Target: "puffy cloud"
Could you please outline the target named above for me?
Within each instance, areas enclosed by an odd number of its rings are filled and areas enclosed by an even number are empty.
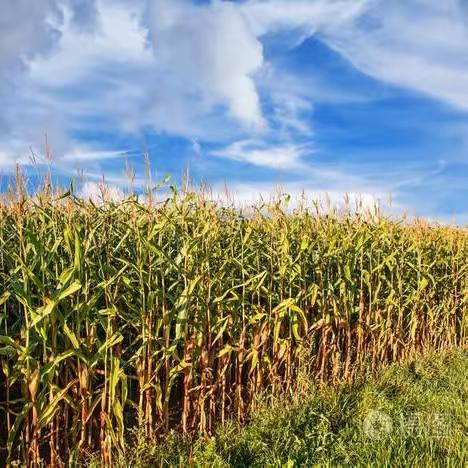
[[[148,51],[145,56],[145,36],[136,19],[132,19],[127,10],[107,8],[105,18],[94,13],[93,5],[101,11],[102,4],[90,0],[38,1],[44,9],[34,8],[24,11],[19,7],[31,3],[21,1],[15,4],[5,23],[16,29],[22,40],[8,51],[17,67],[12,70],[5,67],[6,56],[0,54],[0,75],[7,73],[16,86],[0,95],[0,149],[4,155],[0,161],[0,166],[11,168],[13,161],[27,163],[31,146],[39,159],[44,150],[44,142],[46,133],[56,156],[81,152],[88,154],[94,150],[72,135],[77,132],[86,132],[92,129],[104,131],[113,110],[118,114],[120,100],[114,97],[113,106],[109,95],[112,91],[111,79],[116,70],[111,65],[117,61],[123,70],[134,60],[140,63],[151,55]],[[35,39],[26,26],[29,21],[43,40]],[[20,45],[27,52],[23,54],[18,51]],[[0,35],[9,35],[5,29],[0,31]],[[100,125],[96,128],[96,120],[99,115]],[[121,91],[123,98],[128,86]],[[100,152],[95,149],[95,155],[100,156]],[[0,46],[4,43],[0,36]]]
[[[305,100],[293,93],[275,92],[271,84],[266,91],[271,95],[275,107],[273,115],[263,116],[257,75],[265,69],[265,60],[261,38],[265,33],[286,29],[309,34],[331,22],[337,24],[356,13],[361,0],[351,0],[344,9],[345,0],[308,2],[297,0],[287,5],[282,0],[254,1],[240,3],[217,1],[197,5],[189,0],[126,1],[92,0],[38,0],[32,5],[28,0],[20,0],[11,7],[3,9],[9,13],[3,20],[5,26],[0,33],[0,69],[17,82],[18,74],[10,69],[29,68],[15,94],[1,99],[10,112],[0,114],[0,134],[2,138],[2,150],[10,155],[10,161],[23,158],[30,144],[37,149],[46,132],[57,153],[72,154],[81,143],[71,135],[91,129],[120,132],[130,132],[148,128],[194,139],[198,138],[219,141],[251,135],[269,127],[273,121],[287,133],[291,131],[310,132],[309,126],[299,115],[311,108]]]
[[[49,96],[41,96],[48,99],[46,103],[35,95],[35,90],[29,75],[31,64],[36,60],[52,60],[62,37],[64,20],[68,14],[74,27],[85,28],[88,32],[95,21],[95,0],[16,0],[0,0],[0,101],[2,105],[0,111],[0,167],[11,166],[13,160],[24,164],[29,161],[30,147],[43,144],[45,132],[55,136],[54,141],[59,146],[68,139],[58,116],[44,111],[51,100]],[[37,97],[36,106],[22,108],[23,105],[29,103],[28,96]],[[49,118],[43,120],[44,115]],[[47,120],[47,127],[43,124]]]
[[[2,159],[2,166],[24,158],[31,144],[38,153],[46,132],[57,154],[76,154],[83,145],[72,136],[78,132],[138,132],[146,128],[192,138],[218,139],[240,132],[258,131],[265,124],[253,75],[263,64],[262,45],[251,32],[244,18],[233,4],[224,3],[196,6],[187,1],[153,2],[144,11],[143,2],[71,0],[59,4],[52,1],[39,0],[40,7],[26,14],[27,1],[20,1],[7,18],[11,31],[24,15],[32,22],[30,29],[40,35],[41,40],[32,36],[7,49],[12,61],[28,70],[15,93],[0,98],[9,113],[0,112],[0,148],[10,156]],[[18,80],[18,73],[11,73],[12,80]],[[27,53],[19,54],[20,43]],[[50,17],[54,19],[53,24],[45,20]],[[10,37],[10,31],[5,30],[4,35]]]
[[[159,72],[177,84],[180,95],[190,99],[194,94],[208,109],[220,104],[226,106],[231,116],[248,128],[260,129],[264,124],[254,78],[255,73],[259,71],[263,64],[262,44],[251,31],[237,6],[229,2],[215,2],[204,5],[194,5],[190,2],[182,0],[159,0],[149,3],[149,13],[145,20],[150,33]]]
[[[2,73],[2,78],[8,78],[9,74],[14,74],[34,55],[48,50],[57,38],[58,30],[54,25],[60,18],[59,11],[52,0],[39,0],[32,2],[28,0],[18,0],[14,2],[7,0],[0,0],[0,8],[2,12],[0,34],[0,69]]]
[[[0,139],[11,129],[4,110],[13,90],[14,84],[18,82],[18,78],[26,69],[28,61],[38,53],[43,53],[49,50],[57,39],[57,31],[53,25],[53,21],[58,19],[58,13],[53,4],[50,0],[40,0],[33,2],[26,0],[20,0],[13,2],[6,0],[0,0],[0,100],[3,110],[0,110]]]
[[[58,42],[61,36],[61,27],[63,23],[65,12],[72,16],[72,23],[81,27],[88,27],[96,22],[97,12],[95,5],[95,0],[36,0],[32,1],[28,0],[0,0],[1,19],[0,24],[0,75],[2,79],[2,84],[14,82],[17,78],[16,74],[27,67],[30,60],[39,55],[49,53]]]

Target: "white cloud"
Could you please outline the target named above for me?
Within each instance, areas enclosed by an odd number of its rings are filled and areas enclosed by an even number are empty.
[[[329,0],[325,1],[289,0],[250,0],[241,5],[242,10],[258,37],[286,30],[295,37],[294,45],[307,38],[316,35],[346,58],[359,70],[379,80],[422,93],[463,110],[468,110],[468,2],[464,0],[417,0],[395,1],[373,0]]]
[[[285,31],[296,34],[296,43],[318,32],[332,28],[340,28],[361,13],[370,0],[253,0],[242,3],[241,8],[256,35],[260,36]]]
[[[2,80],[1,86],[10,85],[15,82],[18,74],[28,68],[30,60],[38,56],[50,53],[60,40],[64,14],[68,12],[73,26],[78,26],[89,30],[89,26],[93,24],[96,16],[95,0],[17,0],[13,1],[7,0],[0,0],[1,21],[0,36],[0,76]]]
[[[10,153],[4,151],[0,151],[0,171],[1,171],[5,168],[11,166],[12,163],[14,163],[14,161],[12,161],[12,158]]]
[[[6,0],[0,0],[1,15],[0,42],[0,70],[2,74],[2,80],[7,79],[9,72],[14,73],[27,64],[27,60],[36,54],[44,52],[50,49],[56,37],[57,30],[53,27],[54,19],[57,20],[58,12],[53,2],[49,0],[39,0],[32,2],[25,0],[17,0],[13,2]]]
[[[326,43],[335,49],[350,61],[356,68],[377,79],[422,93],[463,110],[468,110],[468,29],[466,25],[466,4],[455,0],[413,0],[390,2],[380,0],[372,2],[365,15],[358,18],[344,28],[331,28],[326,30],[322,36]]]
[[[38,0],[26,14],[30,2],[19,0],[13,8],[8,8],[7,28],[2,31],[2,44],[14,44],[4,48],[13,59],[29,69],[16,94],[5,101],[10,110],[0,123],[4,151],[11,152],[11,144],[5,145],[6,140],[22,141],[29,145],[38,146],[46,131],[58,154],[70,151],[78,143],[69,136],[77,131],[86,131],[99,120],[100,130],[131,132],[147,127],[192,138],[219,140],[255,133],[270,126],[262,112],[257,76],[266,66],[261,37],[266,31],[275,32],[279,28],[302,29],[309,32],[330,22],[336,24],[354,13],[361,1],[355,0],[344,9],[344,0],[311,2],[295,1],[294,5],[275,0],[265,2],[253,1],[241,3],[214,1],[208,4],[196,5],[189,0],[159,0],[152,2],[136,2],[101,0]],[[304,132],[309,130],[299,113],[308,109],[306,101],[290,92],[287,96],[283,91],[275,95],[275,120],[285,127]]]
[[[4,126],[0,125],[0,150],[9,156],[1,159],[0,166],[10,167],[15,160],[27,161],[30,147],[40,156],[44,151],[44,141],[46,132],[56,161],[63,158],[62,163],[72,162],[72,154],[77,156],[75,162],[84,163],[92,159],[82,155],[94,153],[97,161],[110,152],[97,148],[86,147],[73,134],[78,133],[113,131],[119,126],[124,129],[135,125],[134,107],[144,90],[131,80],[132,66],[140,69],[153,61],[151,52],[147,50],[145,34],[135,17],[121,5],[111,5],[104,0],[97,4],[99,15],[90,18],[84,13],[89,13],[90,0],[69,0],[61,10],[52,33],[56,39],[46,53],[33,53],[25,65],[23,76],[18,81],[17,89],[8,96],[1,97],[2,105],[9,110],[0,114],[0,122],[3,116]],[[28,17],[39,14],[34,9]]]
[[[11,132],[12,128],[8,119],[7,104],[19,84],[19,79],[27,69],[28,61],[37,54],[45,53],[50,50],[57,38],[57,32],[53,25],[53,19],[57,20],[57,12],[52,1],[46,0],[39,0],[32,2],[25,0],[18,0],[13,2],[6,0],[0,0],[0,135],[0,139],[4,139],[5,134]],[[11,163],[11,156],[5,157],[5,154],[0,161],[0,167]],[[0,147],[1,152],[9,155],[9,148]]]
[[[241,140],[233,143],[222,149],[214,151],[211,154],[215,156],[222,157],[254,165],[277,170],[306,170],[307,167],[302,158],[311,152],[310,145],[297,145],[291,144],[273,145],[269,145],[260,140]]]
[[[83,15],[83,2],[68,0],[75,8],[58,9],[54,2],[44,2],[44,12],[39,8],[27,14],[42,26],[46,13],[58,10],[54,28],[44,28],[40,36],[51,41],[39,49],[40,40],[33,38],[28,40],[25,48],[31,51],[24,63],[27,69],[15,93],[0,100],[9,113],[0,112],[0,149],[10,157],[1,159],[3,168],[28,154],[30,145],[39,154],[46,132],[57,156],[67,154],[65,160],[69,160],[75,148],[82,144],[73,134],[94,132],[137,133],[146,128],[194,139],[222,140],[244,132],[255,132],[265,125],[253,76],[263,63],[262,45],[250,31],[244,18],[233,4],[216,3],[206,6],[195,6],[186,1],[162,1],[151,4],[147,14],[143,15],[143,2],[133,2],[101,0],[96,3],[97,15],[86,20],[94,27],[76,27],[76,23]],[[11,13],[11,24],[18,22],[23,14],[19,7]],[[107,149],[98,147],[93,150],[98,157]],[[12,50],[12,56],[17,57],[19,52]],[[48,49],[48,54],[37,52]]]
[[[139,66],[151,65],[152,59],[151,51],[147,49],[145,31],[141,28],[138,18],[122,5],[110,3],[106,0],[102,0],[98,3],[94,21],[95,28],[91,31],[74,27],[73,12],[67,9],[63,10],[63,21],[59,28],[60,38],[55,47],[53,54],[46,57],[38,57],[30,62],[30,80],[37,86],[43,85],[51,89],[80,84],[91,76],[99,74],[102,81],[107,80],[107,83],[113,85],[118,77],[116,66],[127,66],[132,63]]]
[[[31,61],[41,58],[45,60],[52,55],[61,37],[61,28],[63,21],[63,8],[67,8],[74,17],[73,24],[79,19],[83,25],[89,25],[87,16],[82,14],[84,9],[91,11],[94,0],[38,0],[32,2],[28,0],[0,0],[0,101],[1,105],[0,112],[0,167],[10,169],[15,161],[25,165],[29,162],[31,146],[37,151],[38,146],[43,146],[46,130],[57,137],[53,140],[59,145],[68,138],[62,128],[58,115],[52,115],[47,119],[41,119],[48,115],[44,110],[48,103],[40,102],[37,107],[25,105],[25,96],[35,96],[34,88],[29,79]],[[43,124],[47,121],[47,129]]]
[[[98,183],[89,181],[84,183],[78,193],[79,197],[86,200],[90,200],[98,204],[108,201],[118,202],[124,199],[125,195],[121,188],[115,185],[109,185],[103,182]]]
[[[192,142],[191,147],[194,154],[198,156],[201,156],[203,151],[202,148],[201,144],[199,143],[197,139],[192,139]]]
[[[71,162],[76,163],[92,161],[100,161],[104,160],[124,158],[127,152],[123,151],[92,151],[84,147],[77,147],[72,150],[64,155],[61,159],[62,162]]]
[[[194,139],[218,141],[249,137],[273,125],[288,139],[290,131],[311,135],[310,126],[301,115],[310,111],[310,101],[292,91],[277,90],[270,84],[267,90],[271,94],[274,110],[267,120],[262,112],[258,87],[258,75],[266,66],[260,35],[283,28],[312,32],[330,22],[337,24],[356,13],[360,0],[354,0],[344,9],[344,0],[308,2],[294,0],[294,5],[277,0],[245,2],[241,4],[217,1],[197,6],[189,0],[159,0],[152,2],[136,2],[101,0],[38,0],[26,16],[25,10],[29,2],[20,0],[10,12],[7,31],[2,34],[14,40],[14,27],[23,16],[28,18],[20,28],[26,31],[8,52],[28,70],[15,95],[3,100],[10,111],[6,114],[0,113],[1,150],[10,155],[9,163],[28,153],[31,145],[38,154],[46,132],[57,156],[66,154],[65,163],[81,143],[72,134],[101,131],[116,132],[137,132],[146,127]],[[97,148],[87,153],[95,153],[98,161],[104,148]],[[256,151],[259,160],[267,156]]]
[[[303,206],[313,207],[316,202],[320,209],[324,210],[349,208],[358,211],[372,210],[377,206],[389,208],[389,196],[382,191],[350,191],[335,189],[313,189],[308,179],[295,182],[272,183],[268,182],[263,183],[255,182],[234,182],[223,184],[216,184],[205,191],[214,199],[224,203],[232,203],[238,206],[250,206],[263,201],[268,202],[281,199],[285,201],[288,208],[292,209]],[[391,208],[395,209],[398,205],[394,204]]]
[[[263,64],[263,56],[262,45],[252,33],[236,5],[228,2],[214,2],[207,5],[194,5],[190,2],[182,0],[158,0],[149,3],[149,14],[145,20],[148,25],[159,70],[177,83],[181,94],[186,96],[195,94],[209,109],[218,104],[224,104],[232,116],[248,128],[261,129],[264,125],[259,98],[254,80],[254,74],[259,71]]]

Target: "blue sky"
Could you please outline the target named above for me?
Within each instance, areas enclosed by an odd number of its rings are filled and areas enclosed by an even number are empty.
[[[392,210],[449,222],[468,223],[468,0],[259,0],[229,1],[153,0],[0,0],[2,14],[0,36],[0,178],[4,186],[17,161],[31,176],[50,166],[56,180],[64,184],[79,172],[78,188],[84,196],[94,196],[103,175],[115,194],[121,194],[127,185],[123,170],[126,157],[135,170],[135,187],[140,191],[145,185],[143,152],[149,152],[155,179],[170,172],[176,181],[188,166],[194,182],[208,182],[216,194],[226,187],[242,202],[268,195],[279,187],[297,197],[304,192],[309,198],[328,196],[338,204],[346,192],[368,203],[391,201]],[[51,162],[45,156],[45,133],[52,156]],[[35,153],[36,165],[31,165],[30,152]]]

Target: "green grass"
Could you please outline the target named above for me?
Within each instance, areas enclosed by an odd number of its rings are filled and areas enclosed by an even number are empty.
[[[126,454],[114,465],[133,467],[160,466],[330,466],[444,466],[463,467],[467,462],[465,449],[468,443],[467,420],[468,382],[468,353],[459,349],[411,361],[402,366],[394,365],[384,370],[377,376],[358,383],[325,387],[319,391],[314,385],[302,389],[292,397],[285,397],[263,402],[252,416],[250,423],[243,427],[233,423],[224,424],[212,439],[191,440],[175,434],[170,435],[164,443],[148,443],[135,432]],[[365,422],[376,410],[384,414],[392,421],[392,431],[388,434],[384,431],[364,430]],[[420,418],[419,424],[414,424],[415,418]]]

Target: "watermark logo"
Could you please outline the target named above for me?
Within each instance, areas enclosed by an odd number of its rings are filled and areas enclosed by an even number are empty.
[[[365,417],[363,424],[363,430],[366,437],[377,440],[383,438],[387,436],[392,432],[393,428],[393,423],[392,418],[388,415],[380,411],[373,411]]]
[[[413,412],[397,415],[393,417],[382,411],[372,411],[363,419],[363,432],[367,438],[375,440],[383,439],[392,435],[411,437],[419,437],[442,438],[451,436],[456,425],[451,415],[444,413]]]

